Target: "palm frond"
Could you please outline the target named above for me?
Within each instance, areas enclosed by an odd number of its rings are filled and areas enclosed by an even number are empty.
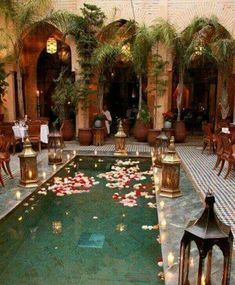
[[[152,26],[153,36],[155,41],[159,41],[163,42],[166,46],[172,49],[174,45],[175,41],[175,40],[177,37],[177,33],[175,28],[170,22],[160,18],[160,20],[159,18],[154,26]]]
[[[153,38],[149,28],[148,28],[144,25],[140,27],[139,27],[137,31],[135,39],[133,45],[133,59],[134,67],[137,73],[138,74],[142,74],[146,73],[148,56],[149,56],[153,43]]]
[[[104,44],[94,50],[93,56],[94,62],[95,60],[96,65],[102,66],[106,63],[107,65],[111,65],[114,63],[118,56],[122,54],[122,49],[121,45]]]

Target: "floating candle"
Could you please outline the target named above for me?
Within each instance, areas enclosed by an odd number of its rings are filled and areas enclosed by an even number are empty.
[[[70,158],[70,154],[67,154],[67,160],[71,159]]]
[[[139,151],[136,151],[136,156],[139,156]]]
[[[94,150],[94,155],[97,155],[97,150]]]
[[[161,228],[164,230],[165,229],[167,224],[165,219],[164,218],[161,222]]]
[[[53,164],[53,169],[55,172],[57,168],[56,164]]]
[[[164,201],[160,201],[160,208],[163,209],[165,205]]]
[[[43,172],[42,175],[43,179],[46,179],[46,172]]]
[[[20,200],[21,196],[21,195],[20,191],[16,191],[16,199],[19,200]]]

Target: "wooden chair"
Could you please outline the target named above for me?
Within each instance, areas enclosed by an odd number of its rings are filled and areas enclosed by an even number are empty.
[[[229,127],[229,132],[230,130],[232,144],[235,144],[235,125],[231,124]]]
[[[202,127],[203,133],[204,134],[203,141],[203,145],[202,154],[208,145],[209,147],[209,152],[210,154],[212,150],[215,151],[216,147],[216,138],[212,131],[213,127],[214,126],[210,123],[204,123]]]
[[[0,135],[0,162],[1,166],[6,174],[9,175],[13,180],[13,176],[10,167],[10,154],[9,150],[10,144],[9,140],[4,135]],[[0,176],[0,182],[4,187],[4,184],[1,175]]]
[[[3,134],[8,140],[12,146],[13,150],[13,154],[15,154],[16,150],[16,145],[22,143],[22,139],[19,137],[15,137],[12,127],[13,127],[14,123],[7,123],[0,125],[0,134]]]
[[[221,165],[218,175],[221,173],[224,166],[226,160],[228,163],[228,169],[224,178],[226,179],[228,176],[233,167],[234,165],[235,167],[235,152],[233,151],[233,147],[231,141],[228,134],[221,134],[221,138],[223,150],[221,157],[222,162]]]
[[[41,153],[41,145],[40,134],[40,130],[41,124],[38,122],[31,122],[29,123],[28,124],[28,135],[31,142],[32,143],[36,143],[38,144],[38,148]]]
[[[217,168],[222,160],[221,157],[223,153],[223,146],[221,136],[221,134],[218,134],[215,136],[216,140],[216,148],[217,160],[213,169],[214,171]]]

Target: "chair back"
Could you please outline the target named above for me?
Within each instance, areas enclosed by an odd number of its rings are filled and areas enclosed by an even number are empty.
[[[223,145],[221,135],[221,133],[217,134],[216,133],[215,139],[216,137],[216,153],[220,155],[221,154],[223,153]]]
[[[222,145],[223,149],[223,153],[227,155],[229,157],[231,157],[233,152],[232,144],[228,134],[222,134],[220,135],[221,137]]]
[[[34,122],[32,123],[31,121],[28,125],[28,135],[31,136],[40,136],[40,123],[36,122],[38,123]]]
[[[229,129],[231,136],[232,144],[235,144],[235,125],[230,125]]]
[[[1,134],[0,137],[0,152],[9,153],[9,148],[11,143],[5,135]]]
[[[212,128],[213,130],[213,126],[212,123],[204,123],[202,126],[203,133],[205,137],[207,136],[211,136],[213,135]]]

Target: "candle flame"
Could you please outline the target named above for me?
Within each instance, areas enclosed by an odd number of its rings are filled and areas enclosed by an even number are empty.
[[[28,178],[31,179],[32,179],[32,171],[30,169],[28,173]]]

